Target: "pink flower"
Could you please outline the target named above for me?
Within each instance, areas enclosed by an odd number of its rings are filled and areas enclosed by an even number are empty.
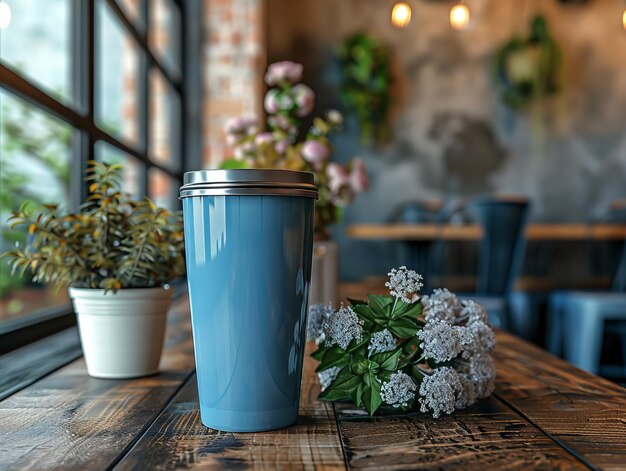
[[[317,169],[321,168],[322,164],[328,159],[329,155],[329,149],[325,145],[318,141],[314,140],[306,140],[302,146],[301,150],[301,154],[304,160],[310,163],[313,167]]]
[[[287,82],[291,84],[295,84],[301,81],[302,77],[303,65],[289,61],[282,61],[270,65],[265,76],[265,81],[268,85],[273,86],[281,83],[282,82]]]
[[[272,114],[276,113],[279,109],[278,96],[278,90],[272,89],[266,93],[264,101],[264,106],[267,113]]]
[[[304,117],[311,113],[313,109],[315,100],[315,95],[311,88],[303,84],[299,84],[293,87],[293,91],[295,95],[295,101],[297,108],[296,115],[299,117]]]
[[[244,133],[249,134],[251,130],[253,130],[257,128],[258,123],[256,118],[252,117],[239,116],[239,117],[230,118],[225,124],[224,130],[226,134],[240,134]]]
[[[285,140],[280,140],[275,143],[275,149],[278,154],[283,155],[286,151],[288,146],[288,142]]]
[[[366,166],[362,159],[357,158],[352,161],[352,169],[349,178],[352,189],[357,193],[362,192],[367,190],[369,186],[369,183]]]
[[[339,164],[332,162],[327,166],[328,185],[331,192],[331,202],[338,206],[344,206],[350,203],[354,197],[354,191],[350,182],[350,174],[346,168]]]
[[[350,176],[346,168],[339,164],[334,162],[332,162],[327,165],[326,173],[329,180],[329,188],[332,193],[338,194],[343,187],[349,184],[350,180]]]
[[[267,132],[263,132],[258,134],[255,139],[255,144],[258,146],[271,143],[273,142],[273,137],[271,133]]]

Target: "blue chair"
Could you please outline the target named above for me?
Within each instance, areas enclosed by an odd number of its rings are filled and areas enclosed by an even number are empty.
[[[626,351],[626,290],[626,240],[609,243],[609,253],[611,257],[612,277],[611,291],[598,292],[586,291],[556,292],[551,296],[549,302],[548,335],[548,347],[551,352],[558,355],[563,352],[565,359],[580,368],[595,374],[600,373],[601,367],[601,355],[605,332],[619,333],[622,341],[622,350]],[[622,207],[613,207],[603,220],[609,223],[626,223],[626,205]],[[606,321],[619,321],[614,327],[605,328]]]
[[[492,324],[506,329],[510,327],[509,313],[510,309],[509,301],[516,280],[522,268],[525,249],[525,229],[528,218],[530,203],[526,197],[485,196],[472,199],[467,206],[468,214],[473,214],[483,227],[483,236],[479,245],[478,262],[478,280],[476,293],[471,297],[484,306],[488,313]]]
[[[403,203],[392,210],[388,218],[388,222],[392,223],[409,224],[430,224],[439,222],[440,214],[442,202],[436,201],[412,201]],[[424,292],[428,290],[428,283],[430,279],[432,265],[433,245],[436,243],[432,241],[402,241],[403,252],[401,256],[403,263],[420,273],[424,278]]]

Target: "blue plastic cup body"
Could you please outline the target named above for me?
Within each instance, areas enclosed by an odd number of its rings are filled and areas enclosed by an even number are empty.
[[[183,209],[187,270],[201,418],[203,424],[213,429],[236,432],[251,432],[275,429],[291,425],[297,421],[304,350],[313,240],[313,215],[314,199],[305,197],[264,195],[216,196],[183,197]]]

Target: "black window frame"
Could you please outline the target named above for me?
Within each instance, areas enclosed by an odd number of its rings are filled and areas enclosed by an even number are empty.
[[[142,24],[138,28],[117,0],[71,0],[71,82],[72,104],[68,105],[55,98],[42,88],[14,70],[0,59],[0,87],[21,99],[68,124],[73,128],[70,165],[70,208],[77,211],[87,195],[87,185],[84,180],[87,161],[96,159],[95,144],[101,141],[143,163],[139,191],[141,196],[148,194],[149,170],[154,168],[163,172],[176,182],[181,182],[184,171],[201,165],[202,139],[201,109],[202,98],[202,0],[168,0],[178,10],[180,18],[179,47],[179,72],[174,71],[165,64],[158,51],[151,50],[149,41],[151,29],[150,0],[139,0],[139,8]],[[137,109],[139,116],[138,140],[135,146],[99,128],[96,118],[96,8],[99,1],[105,3],[140,50],[139,73],[137,79],[139,90]],[[150,144],[150,72],[157,69],[180,100],[180,134],[175,141],[178,148],[170,150],[181,157],[176,171],[151,157]],[[38,310],[0,323],[0,355],[64,329],[76,323],[71,304]],[[176,204],[176,196],[171,194],[172,204]]]

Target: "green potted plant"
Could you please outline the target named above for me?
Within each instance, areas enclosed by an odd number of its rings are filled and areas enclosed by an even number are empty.
[[[163,343],[167,310],[173,295],[167,284],[184,273],[182,217],[157,206],[148,198],[141,201],[130,201],[121,190],[121,166],[90,161],[88,172],[89,197],[76,214],[62,212],[56,205],[33,206],[26,203],[10,217],[11,227],[26,226],[30,235],[28,245],[23,249],[18,247],[4,254],[13,269],[23,275],[30,270],[35,281],[67,286],[77,314],[80,336],[88,372],[91,376],[103,378],[129,378],[157,373]]]

